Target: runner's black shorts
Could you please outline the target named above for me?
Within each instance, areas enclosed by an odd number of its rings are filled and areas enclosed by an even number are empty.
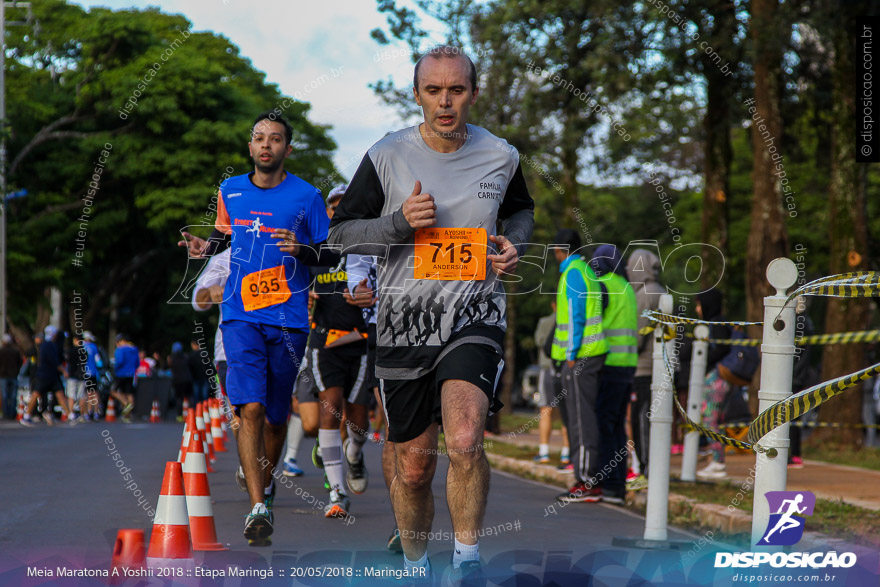
[[[406,442],[419,436],[434,422],[441,423],[441,393],[442,383],[447,380],[463,380],[476,386],[488,397],[490,414],[496,412],[503,406],[497,396],[497,388],[504,364],[502,356],[490,345],[467,343],[454,348],[440,360],[435,369],[414,380],[380,380],[380,390],[387,423],[387,441],[392,442]]]
[[[315,386],[308,360],[311,349],[307,349],[305,356],[302,362],[294,388],[294,394],[300,404],[307,403],[315,403],[319,401],[317,387]]]
[[[135,388],[133,382],[133,377],[126,377],[116,378],[113,384],[113,389],[120,393],[125,394],[134,394]]]
[[[42,393],[63,392],[64,388],[61,381],[60,377],[47,378],[47,379],[36,377],[34,384],[34,391],[38,393]]]
[[[363,343],[354,343],[336,348],[309,348],[308,358],[312,379],[317,390],[321,392],[333,387],[342,387],[345,400],[350,403],[359,405],[368,406],[372,389],[368,387],[368,360],[367,345]]]

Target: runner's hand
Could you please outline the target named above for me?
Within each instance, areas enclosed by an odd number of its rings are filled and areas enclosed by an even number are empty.
[[[276,244],[282,252],[292,254],[293,256],[297,256],[300,250],[300,246],[293,231],[285,229],[276,229],[272,234],[270,238],[275,239],[283,239],[283,241]]]
[[[373,306],[379,298],[374,296],[372,288],[367,285],[367,277],[361,280],[355,288],[354,294],[350,293],[348,288],[345,288],[343,296],[347,303],[362,308],[368,308]]]
[[[189,258],[198,258],[203,256],[207,248],[208,242],[204,239],[195,236],[185,231],[182,234],[184,240],[178,242],[178,246],[187,247]]]
[[[498,254],[487,255],[487,259],[492,262],[492,269],[497,275],[508,274],[514,274],[518,263],[518,254],[516,248],[506,237],[490,235],[488,240],[497,245]]]
[[[314,290],[310,290],[309,292],[307,306],[307,312],[311,313],[315,302],[318,298],[318,294]]]
[[[414,230],[432,226],[436,223],[436,207],[433,196],[421,193],[421,181],[416,181],[412,193],[404,203],[402,207],[402,211],[406,220]]]

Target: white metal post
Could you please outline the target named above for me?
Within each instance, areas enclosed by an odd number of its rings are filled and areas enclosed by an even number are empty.
[[[795,313],[795,299],[785,307],[786,290],[796,283],[798,272],[794,262],[786,258],[777,258],[768,265],[766,273],[769,283],[777,290],[776,295],[764,297],[764,315],[760,389],[758,393],[759,401],[759,412],[790,396],[795,347],[794,342],[796,326]],[[789,449],[789,424],[785,423],[758,440],[762,447],[776,449],[777,454],[773,459],[762,453],[757,453],[755,473],[755,481],[752,526],[752,546],[756,545],[766,531],[770,513],[765,494],[769,491],[782,491],[786,489],[787,473],[787,460]],[[780,551],[781,547],[764,546],[756,548]]]
[[[701,424],[701,416],[705,382],[707,359],[709,328],[705,325],[700,324],[695,327],[694,332],[695,341],[693,345],[687,405],[687,415],[693,422]],[[682,462],[681,477],[682,481],[695,482],[699,447],[699,432],[691,431],[686,434],[684,441],[684,449]]]
[[[672,417],[673,403],[671,393],[674,393],[674,384],[664,365],[663,337],[664,329],[660,324],[654,332],[652,383],[651,382],[652,400],[649,412],[650,428],[649,445],[649,477],[644,540],[667,541],[667,523]],[[660,297],[659,310],[666,314],[671,314],[673,303],[672,295],[664,294]],[[674,341],[669,341],[666,350],[669,359],[674,365],[675,359],[675,350]]]

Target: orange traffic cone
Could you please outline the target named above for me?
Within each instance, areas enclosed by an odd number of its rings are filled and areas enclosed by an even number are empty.
[[[161,491],[156,509],[149,547],[146,560],[149,568],[180,567],[194,569],[194,564],[184,488],[182,466],[178,461],[167,462]]]
[[[150,423],[157,423],[161,421],[161,417],[158,400],[154,400],[152,404],[151,412],[150,417]]]
[[[140,529],[119,529],[115,543],[111,565],[111,574],[110,585],[120,584],[126,581],[126,575],[123,569],[129,570],[134,569],[143,569],[145,565],[144,542],[144,531]]]
[[[203,443],[203,452],[208,456],[207,460],[207,472],[215,472],[211,465],[212,459],[210,459],[209,446],[206,437],[206,428],[204,422],[203,411],[203,407],[201,403],[199,403],[194,410],[196,415],[195,417],[196,421],[196,429],[201,433],[200,437]],[[189,450],[188,446],[187,453]]]
[[[212,432],[210,415],[209,402],[206,400],[201,403],[203,421],[205,426],[204,436],[207,444],[206,455],[210,463],[216,462],[216,455],[213,446],[213,432]]]
[[[213,448],[215,452],[228,452],[224,444],[220,421],[220,414],[218,405],[220,401],[213,399],[209,399],[209,408],[211,427],[213,442]]]
[[[227,550],[217,539],[207,473],[207,464],[203,450],[203,437],[201,432],[197,430],[192,436],[187,452],[183,468],[183,473],[187,508],[193,547],[195,551],[208,551]]]
[[[179,450],[178,458],[177,461],[183,464],[187,450],[190,440],[192,432],[196,429],[195,412],[194,410],[190,410],[185,423],[181,446]]]
[[[187,398],[184,398],[183,402],[182,411],[182,416],[185,421],[188,416],[188,413],[190,409],[189,403]]]
[[[108,401],[105,416],[105,422],[116,422],[115,400],[111,397]]]
[[[18,403],[17,408],[17,412],[16,417],[17,421],[22,420],[26,407],[23,395],[20,394]]]

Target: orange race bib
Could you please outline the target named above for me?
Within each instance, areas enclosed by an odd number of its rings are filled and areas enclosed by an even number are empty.
[[[249,312],[285,302],[292,296],[286,279],[283,265],[248,274],[241,281],[241,292],[244,310]]]
[[[414,237],[415,248],[415,257],[414,278],[419,279],[474,281],[486,279],[487,233],[484,228],[450,228],[430,227],[417,230]]]

